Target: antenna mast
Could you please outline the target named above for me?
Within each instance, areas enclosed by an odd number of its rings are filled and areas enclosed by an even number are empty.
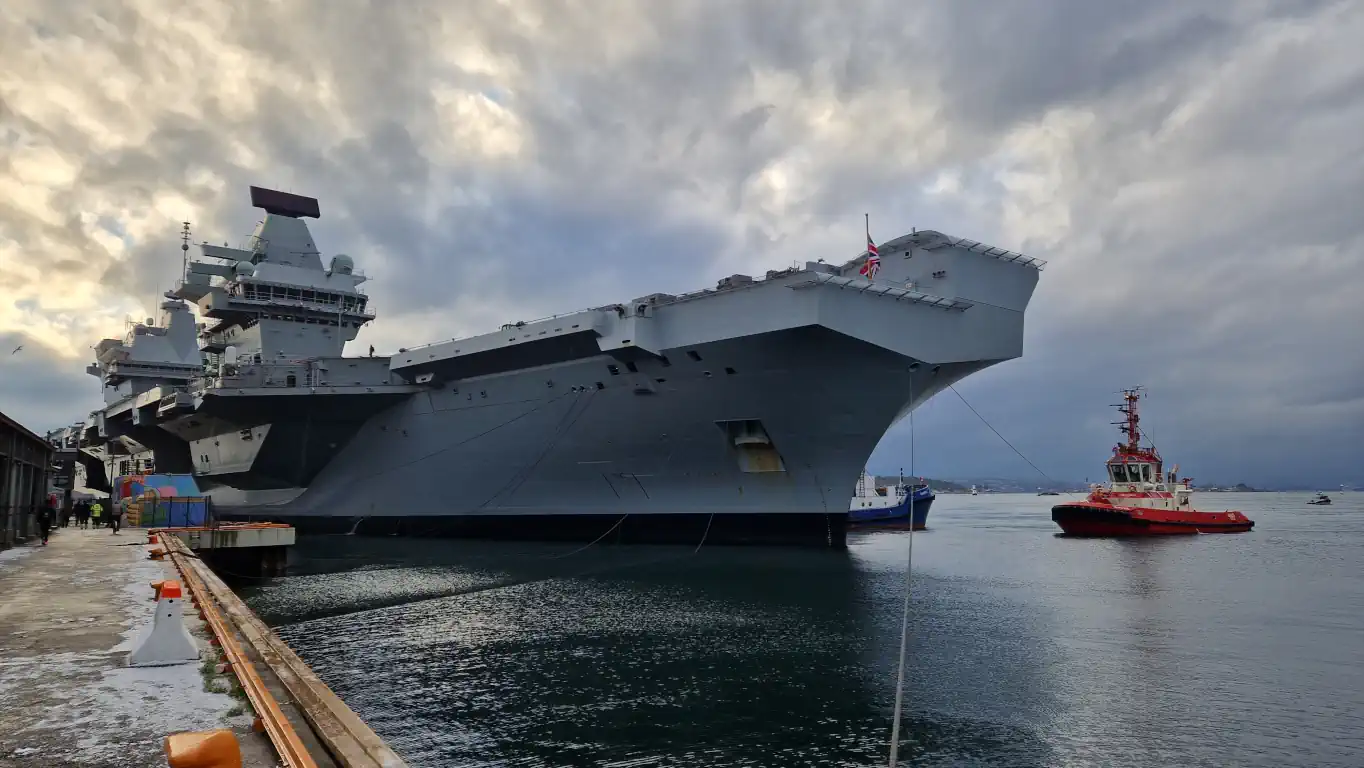
[[[182,243],[181,247],[182,253],[182,282],[187,279],[187,266],[190,235],[190,222],[184,220],[182,228]]]
[[[1124,448],[1129,452],[1136,452],[1140,450],[1140,436],[1138,403],[1143,387],[1138,386],[1122,390],[1123,402],[1114,406],[1125,416],[1124,421],[1114,423],[1127,438],[1126,444],[1120,447]]]

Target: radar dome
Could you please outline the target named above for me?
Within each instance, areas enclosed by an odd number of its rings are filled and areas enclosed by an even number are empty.
[[[343,254],[338,254],[331,259],[331,273],[338,274],[349,275],[353,273],[354,267],[353,259],[347,255]]]
[[[234,274],[238,277],[250,277],[254,276],[255,270],[255,266],[248,262],[237,262],[233,267]]]

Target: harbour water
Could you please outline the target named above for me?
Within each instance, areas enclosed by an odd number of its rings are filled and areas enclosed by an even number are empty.
[[[245,587],[247,600],[360,715],[414,766],[873,766],[886,764],[908,532],[853,534],[848,551],[706,547],[607,547],[331,536],[300,540],[289,576]],[[1084,540],[1059,537],[1047,510],[1062,497],[939,495],[927,531],[914,534],[914,579],[903,763],[918,766],[1359,766],[1364,737],[1364,493],[1335,494],[1332,507],[1309,507],[1303,494],[1198,494],[1201,509],[1241,509],[1258,523],[1250,534],[1135,540]]]

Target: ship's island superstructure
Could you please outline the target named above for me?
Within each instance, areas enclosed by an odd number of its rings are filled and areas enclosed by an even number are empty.
[[[316,199],[251,187],[252,203],[267,214],[242,248],[200,244],[201,254],[162,305],[162,318],[100,343],[92,371],[104,381],[106,407],[88,420],[83,445],[119,475],[132,468],[193,474],[222,516],[285,519],[304,530],[595,539],[609,532],[611,540],[843,542],[848,494],[884,432],[918,404],[967,375],[1021,354],[1025,313],[1043,262],[930,230],[895,238],[841,265],[810,262],[758,278],[733,274],[709,289],[678,295],[655,293],[623,303],[528,322],[514,321],[491,333],[403,349],[391,357],[345,356],[342,349],[374,315],[349,256],[322,257],[304,220],[321,216]]]

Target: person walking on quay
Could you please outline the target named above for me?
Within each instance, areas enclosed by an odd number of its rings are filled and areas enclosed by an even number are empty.
[[[41,536],[42,546],[48,545],[49,535],[53,525],[55,516],[55,511],[49,502],[39,509],[37,516],[37,521]]]
[[[122,524],[125,513],[121,506],[111,503],[110,518],[110,525],[113,534],[118,534]]]
[[[94,527],[97,528],[101,524],[103,508],[102,504],[97,500],[90,505],[91,519]]]
[[[76,520],[78,528],[88,528],[90,513],[89,501],[82,500],[77,503],[75,510]]]

